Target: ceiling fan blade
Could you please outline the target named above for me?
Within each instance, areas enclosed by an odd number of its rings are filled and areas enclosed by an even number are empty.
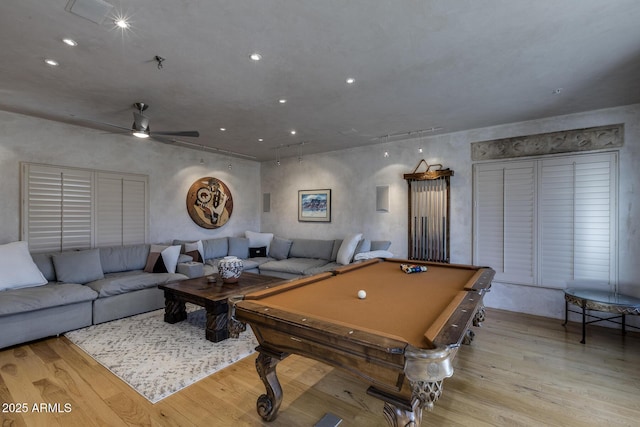
[[[93,120],[91,119],[82,118],[79,120],[83,121],[100,125],[105,126],[106,126],[130,132],[131,128],[124,127],[117,125],[115,125],[110,123]]]
[[[155,135],[173,136],[194,137],[199,137],[199,134],[200,135],[198,131],[174,131],[176,132],[168,131],[153,131],[152,133]]]
[[[150,137],[150,139],[152,139],[156,141],[168,144],[172,144],[178,142],[176,139],[172,138],[167,138],[153,134]]]

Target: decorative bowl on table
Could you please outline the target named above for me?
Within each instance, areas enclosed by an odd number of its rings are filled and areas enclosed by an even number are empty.
[[[218,262],[218,276],[222,279],[223,283],[237,283],[241,274],[243,270],[243,264],[242,260],[234,256],[226,256]]]

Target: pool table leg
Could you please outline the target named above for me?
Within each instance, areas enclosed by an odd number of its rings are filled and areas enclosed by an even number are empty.
[[[389,402],[385,402],[383,410],[386,421],[392,427],[420,427],[422,416],[422,409],[417,404],[413,411],[410,411],[391,404]]]
[[[486,318],[485,310],[485,306],[481,304],[478,308],[475,314],[472,322],[474,326],[479,327],[481,326],[482,322],[484,322]]]
[[[289,355],[287,353],[277,352],[272,352],[259,346],[257,349],[259,353],[255,363],[257,371],[266,389],[266,394],[261,395],[257,401],[257,413],[266,421],[271,421],[275,419],[282,401],[283,395],[282,389],[276,374],[276,365]]]

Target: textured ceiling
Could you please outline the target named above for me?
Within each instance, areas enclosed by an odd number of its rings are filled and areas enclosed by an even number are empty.
[[[112,128],[93,124],[93,120],[130,128],[134,102],[149,103],[147,113],[153,130],[198,130],[201,137],[180,140],[263,160],[320,152],[379,143],[389,140],[457,131],[640,102],[640,0],[441,1],[429,0],[235,0],[231,1],[111,0],[114,14],[127,15],[132,26],[128,31],[115,28],[112,16],[97,24],[66,11],[67,0],[3,0],[0,4],[0,109],[107,130]],[[62,37],[72,37],[79,45],[72,49],[61,42]],[[44,58],[54,58],[61,64],[54,68],[44,64]],[[256,63],[248,57],[258,51],[264,59]],[[345,82],[347,76],[357,79],[352,86]],[[156,55],[166,59],[158,69]],[[433,127],[436,132],[415,133]],[[131,137],[132,145],[145,142]]]

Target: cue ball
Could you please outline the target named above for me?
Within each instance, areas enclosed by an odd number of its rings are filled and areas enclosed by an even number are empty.
[[[357,294],[359,299],[365,299],[367,294],[366,295],[366,291],[362,290],[359,290]]]

